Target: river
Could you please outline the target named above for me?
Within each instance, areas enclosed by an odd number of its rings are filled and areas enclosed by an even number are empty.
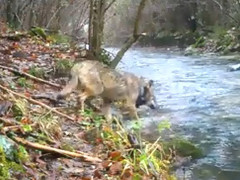
[[[228,72],[227,69],[228,65],[238,63],[215,56],[185,56],[180,53],[160,50],[156,49],[141,48],[130,50],[125,54],[118,68],[154,80],[155,84],[155,92],[158,104],[160,105],[160,113],[153,117],[145,118],[144,122],[145,126],[145,134],[152,139],[157,138],[158,134],[156,128],[156,124],[163,119],[168,119],[172,125],[172,131],[175,135],[184,137],[194,143],[202,149],[205,155],[203,158],[193,162],[187,167],[185,174],[180,168],[177,172],[179,179],[194,180],[240,180],[240,71]],[[113,53],[115,49],[107,49]]]

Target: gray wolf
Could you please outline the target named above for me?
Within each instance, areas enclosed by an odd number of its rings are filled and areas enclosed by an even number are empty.
[[[152,109],[156,109],[156,102],[154,97],[153,88],[153,81],[138,77],[131,73],[126,72],[122,72],[112,69],[105,65],[100,62],[91,60],[85,60],[74,65],[71,70],[71,78],[67,85],[63,89],[57,96],[57,99],[63,98],[75,90],[78,92],[78,96],[82,112],[84,109],[84,103],[87,98],[100,96],[103,100],[103,105],[101,110],[105,116],[108,120],[112,118],[111,111],[111,103],[118,101],[122,102],[129,112],[129,115],[133,118],[139,119],[137,112],[137,108],[143,105],[147,105]]]

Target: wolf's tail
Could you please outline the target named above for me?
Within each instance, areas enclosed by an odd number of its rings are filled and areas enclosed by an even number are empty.
[[[78,77],[76,76],[74,77],[71,78],[71,79],[61,92],[57,95],[57,99],[61,99],[68,95],[69,94],[75,89],[76,89],[76,88],[78,84]]]

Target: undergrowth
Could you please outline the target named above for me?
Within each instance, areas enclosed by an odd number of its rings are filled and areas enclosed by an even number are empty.
[[[131,173],[134,179],[141,179],[145,177],[152,178],[173,180],[176,178],[170,174],[169,169],[170,165],[171,155],[164,152],[164,148],[160,142],[161,138],[160,136],[153,144],[142,139],[140,131],[141,131],[141,124],[137,121],[132,121],[132,127],[129,132],[124,128],[121,122],[116,118],[113,119],[113,122],[108,122],[100,116],[95,115],[91,110],[86,110],[83,115],[86,119],[82,123],[88,126],[87,129],[94,129],[98,126],[98,134],[94,137],[99,143],[99,141],[104,144],[105,149],[109,154],[108,158],[113,163],[120,163],[122,167],[122,171],[118,174],[120,178],[126,174]],[[168,121],[163,121],[163,123],[159,124],[159,130],[161,131],[167,128],[170,128],[170,125]],[[89,119],[91,122],[90,124]]]

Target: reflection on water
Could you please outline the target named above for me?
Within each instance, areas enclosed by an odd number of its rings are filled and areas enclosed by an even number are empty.
[[[194,180],[240,180],[240,71],[236,72],[227,72],[227,65],[234,63],[215,57],[186,57],[179,54],[162,52],[158,50],[140,49],[135,49],[127,52],[118,68],[155,80],[155,89],[157,100],[161,107],[160,114],[146,120],[146,133],[148,138],[157,138],[156,122],[168,117],[173,125],[174,132],[189,139],[198,145],[204,150],[206,157],[194,162],[187,169],[185,173],[185,179]],[[184,174],[180,169],[178,175]]]

